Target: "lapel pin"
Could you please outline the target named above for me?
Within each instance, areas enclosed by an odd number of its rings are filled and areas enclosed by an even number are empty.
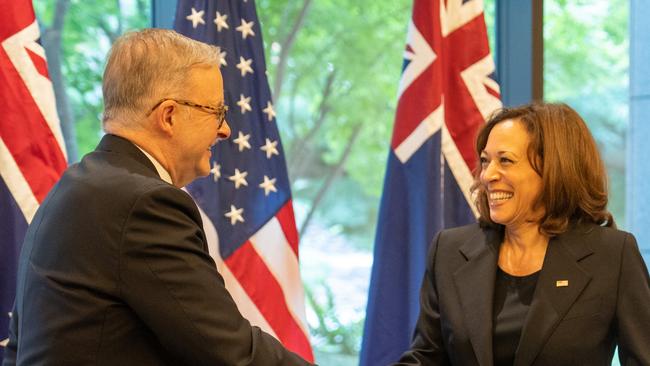
[[[557,281],[556,282],[556,287],[568,287],[569,285],[569,281],[567,280],[559,280]]]

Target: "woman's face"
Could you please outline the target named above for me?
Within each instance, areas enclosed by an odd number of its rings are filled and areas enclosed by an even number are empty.
[[[521,121],[509,119],[498,123],[491,130],[485,147],[480,156],[481,168],[480,180],[485,189],[489,203],[490,217],[493,222],[514,228],[522,224],[539,221],[544,213],[544,207],[533,208],[534,204],[542,192],[542,179],[533,168],[528,159],[528,148],[530,141],[530,137]]]

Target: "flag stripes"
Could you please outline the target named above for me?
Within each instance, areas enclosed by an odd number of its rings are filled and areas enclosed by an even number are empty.
[[[227,119],[232,131],[232,138],[214,146],[211,176],[194,182],[187,189],[204,213],[204,224],[208,237],[208,247],[240,311],[251,323],[276,336],[285,346],[309,361],[313,361],[305,313],[304,294],[300,280],[298,238],[292,204],[290,187],[272,99],[267,79],[262,35],[254,1],[226,0],[216,2],[207,0],[179,0],[174,27],[179,33],[219,47],[224,90],[224,102],[229,108]]]
[[[209,252],[215,262],[229,292],[236,301],[239,310],[250,322],[277,338],[291,350],[302,355],[312,354],[308,339],[308,330],[305,313],[304,295],[299,274],[299,264],[295,252],[297,246],[291,244],[291,240],[297,240],[297,233],[293,225],[287,224],[285,220],[293,219],[293,209],[290,201],[278,213],[277,217],[273,218],[256,233],[242,246],[225,261],[221,257],[218,245],[218,234],[210,219],[199,206],[209,246]],[[277,298],[285,298],[285,303],[276,301]]]
[[[273,275],[251,243],[247,242],[224,261],[249,296],[260,310],[278,338],[287,348],[299,354],[310,353],[310,347],[305,334],[294,317],[287,303],[274,300],[285,297],[282,286]]]
[[[38,44],[39,30],[30,0],[4,1],[0,24],[0,109],[3,113],[0,123],[0,254],[0,330],[0,360],[7,340],[8,316],[14,302],[16,279],[17,260],[27,227],[33,218],[39,205],[67,166],[64,142],[58,119],[52,84],[49,79],[44,49]]]

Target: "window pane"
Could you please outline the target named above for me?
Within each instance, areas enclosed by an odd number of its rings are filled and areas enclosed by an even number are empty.
[[[46,51],[50,76],[54,86],[58,110],[69,155],[69,162],[73,163],[86,153],[94,149],[101,135],[101,115],[103,108],[101,89],[101,80],[106,54],[114,40],[125,31],[147,27],[151,24],[150,16],[151,0],[121,0],[97,2],[41,0],[33,2],[41,31],[41,42]]]
[[[379,1],[371,0],[313,1],[301,27],[293,34],[292,26],[301,12],[302,1],[258,0],[257,4],[266,46],[268,72],[274,93],[278,121],[286,154],[298,226],[301,231],[301,268],[307,294],[308,319],[317,363],[325,365],[357,365],[365,314],[376,225],[397,101],[396,97],[405,47],[407,28],[411,14],[412,0]],[[494,0],[487,0],[485,7],[490,39],[494,40]],[[288,53],[283,49],[291,35],[295,41]]]
[[[578,111],[588,124],[597,142],[608,170],[610,182],[610,197],[609,206],[619,227],[625,227],[625,176],[626,134],[628,122],[628,83],[629,47],[628,18],[629,14],[628,1],[624,0],[599,1],[593,0],[545,0],[544,5],[544,96],[547,101],[558,101],[565,102]]]

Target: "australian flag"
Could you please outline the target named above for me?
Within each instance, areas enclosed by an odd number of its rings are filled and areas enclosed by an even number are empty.
[[[219,47],[220,65],[224,85],[225,103],[229,108],[227,120],[232,130],[231,139],[216,145],[214,149],[211,175],[192,184],[187,188],[201,210],[211,253],[224,279],[242,314],[250,321],[276,337],[288,348],[309,361],[313,361],[305,313],[304,296],[298,264],[298,240],[284,155],[276,121],[274,108],[267,79],[262,37],[254,0],[179,0],[177,7],[174,28],[180,33],[192,38]]]
[[[0,15],[0,109],[2,113],[0,120],[0,360],[2,360],[7,340],[8,326],[15,295],[17,260],[27,227],[40,204],[67,166],[65,147],[56,108],[53,89],[49,76],[43,47],[37,42],[40,35],[31,0],[4,1]]]
[[[483,13],[483,0],[415,0],[409,25],[402,74],[398,92],[398,102],[379,217],[361,357],[361,366],[385,365],[396,361],[408,347],[419,311],[419,291],[425,268],[428,247],[437,231],[475,221],[475,214],[469,191],[475,166],[474,140],[478,129],[492,111],[500,107],[499,88],[493,77],[495,66],[490,53]]]

